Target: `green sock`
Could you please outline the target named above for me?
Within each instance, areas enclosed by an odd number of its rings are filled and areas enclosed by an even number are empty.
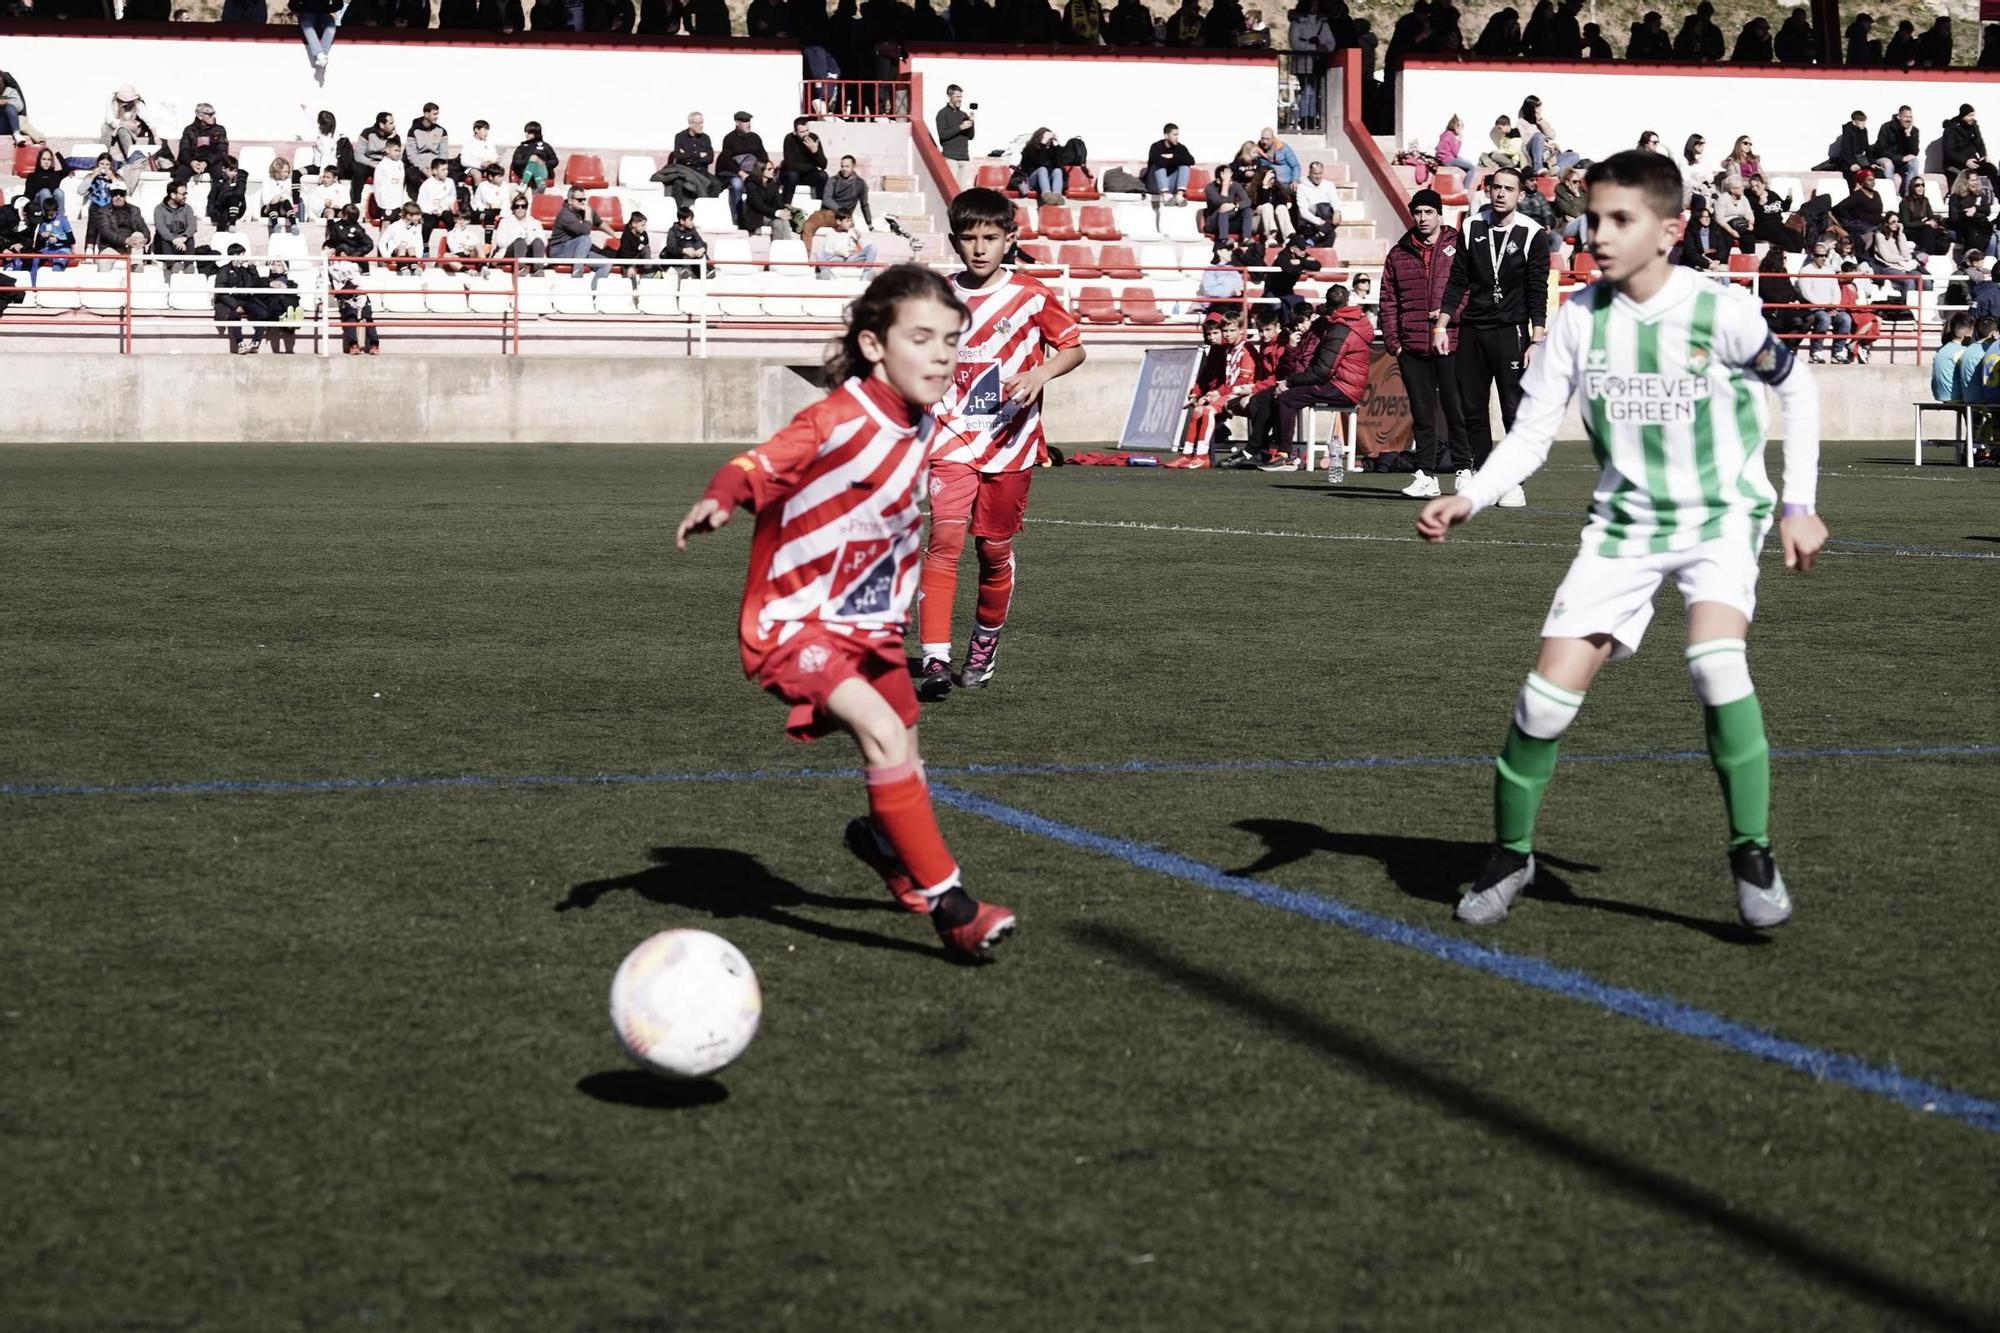
[[[1724,705],[1705,707],[1705,729],[1710,756],[1718,776],[1728,814],[1732,849],[1750,843],[1768,846],[1770,778],[1768,748],[1759,701],[1754,694]]]
[[[1540,739],[1525,734],[1518,725],[1512,723],[1495,767],[1495,840],[1504,848],[1525,854],[1532,851],[1534,821],[1543,794],[1556,768],[1559,743],[1556,739]]]

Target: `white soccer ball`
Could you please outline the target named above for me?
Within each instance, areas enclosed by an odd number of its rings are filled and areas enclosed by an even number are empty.
[[[677,929],[656,934],[634,949],[620,966],[611,987],[609,1009],[613,1031],[625,1052],[649,1070],[677,1078],[699,1078],[720,1070],[740,1056],[754,1038],[762,1013],[761,989],[749,962],[737,948],[717,935],[697,929]]]

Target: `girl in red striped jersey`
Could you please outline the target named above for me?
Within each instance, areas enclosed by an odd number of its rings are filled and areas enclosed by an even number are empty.
[[[745,672],[791,707],[787,731],[801,741],[844,729],[861,750],[870,814],[849,823],[845,844],[880,875],[905,908],[928,915],[951,953],[978,958],[1016,924],[1011,910],[971,899],[935,821],[917,738],[918,705],[901,645],[921,563],[919,489],[925,477],[931,430],[930,408],[950,387],[967,312],[943,277],[903,264],[879,275],[850,310],[848,330],[827,363],[827,379],[838,386],[765,443],[728,461],[678,526],[675,544],[726,525],[739,505],[757,513],[738,634]]]

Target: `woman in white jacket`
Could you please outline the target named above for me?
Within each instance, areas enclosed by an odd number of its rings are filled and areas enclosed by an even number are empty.
[[[538,260],[546,256],[547,230],[532,216],[529,195],[517,193],[512,196],[507,210],[493,232],[492,255],[495,259]],[[541,271],[537,264],[531,271]]]

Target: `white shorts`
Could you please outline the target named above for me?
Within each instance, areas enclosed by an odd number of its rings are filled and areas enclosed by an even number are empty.
[[[1732,607],[1753,619],[1759,570],[1757,554],[1738,537],[1712,540],[1686,550],[1627,557],[1606,557],[1580,552],[1556,593],[1541,632],[1543,638],[1582,638],[1604,633],[1614,639],[1613,661],[1635,654],[1654,613],[1654,600],[1664,580],[1671,574],[1686,603],[1714,602]]]

